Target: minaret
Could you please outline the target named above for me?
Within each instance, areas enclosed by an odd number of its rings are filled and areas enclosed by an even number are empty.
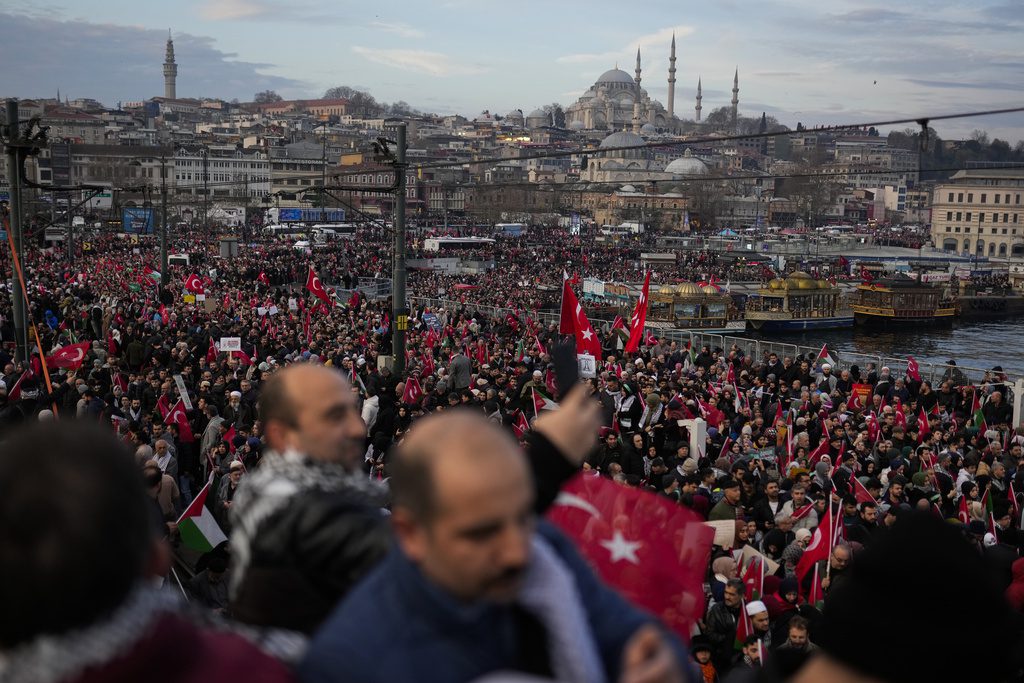
[[[731,123],[734,130],[736,126],[738,117],[738,69],[737,67],[734,77],[734,83],[732,91],[733,94],[731,102],[732,109],[731,114]]]
[[[676,79],[676,49],[675,36],[673,31],[670,54],[670,66],[668,72],[668,97],[667,110],[668,118],[672,119],[674,115],[674,91]]]
[[[632,124],[633,133],[640,134],[641,130],[641,105],[639,99],[634,100]]]
[[[641,57],[640,48],[639,45],[636,58],[635,75],[635,80],[637,92],[639,94],[641,86]]]
[[[163,71],[165,83],[165,90],[164,97],[171,100],[176,99],[176,84],[177,66],[175,62],[173,41],[169,29],[166,50],[165,61],[163,65]]]
[[[696,98],[695,115],[695,121],[699,123],[701,121],[702,101],[702,86],[700,77],[699,76]]]

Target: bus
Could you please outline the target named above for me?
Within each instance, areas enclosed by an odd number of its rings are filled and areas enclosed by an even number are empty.
[[[315,240],[319,242],[327,242],[342,239],[349,239],[355,236],[357,229],[356,224],[350,223],[319,223],[312,226],[312,232]]]
[[[498,235],[517,237],[521,236],[526,230],[526,225],[522,223],[497,223],[494,227],[495,234]]]
[[[468,250],[492,247],[495,241],[494,239],[477,237],[438,237],[434,238],[426,238],[423,243],[423,251],[434,252],[452,250]]]
[[[263,228],[264,235],[280,240],[293,240],[304,239],[308,237],[309,229],[305,226],[301,224],[295,224],[293,225],[268,225]]]

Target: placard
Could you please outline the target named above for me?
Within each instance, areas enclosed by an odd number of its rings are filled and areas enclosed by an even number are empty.
[[[273,305],[267,309],[268,314],[271,316],[277,315],[279,312],[279,308],[275,305]]]
[[[288,299],[288,309],[291,311],[298,311],[298,306],[297,301],[294,297]]]
[[[186,294],[183,298],[184,302],[190,304],[194,304],[196,300],[196,299],[195,295],[191,294]]]
[[[183,379],[182,375],[176,373],[173,377],[181,399],[186,410],[191,410],[193,409],[188,392]]]
[[[753,557],[759,557],[761,560],[765,569],[765,576],[774,575],[778,570],[780,565],[776,562],[759,552],[749,545],[745,545],[742,549],[742,562],[743,566],[748,566]]]
[[[267,313],[267,308],[261,306],[257,308],[257,312],[260,317],[265,316]]]
[[[220,337],[219,351],[222,352],[241,351],[242,350],[240,337]]]
[[[595,357],[589,354],[577,354],[579,373],[582,378],[596,378],[596,366]]]
[[[851,399],[856,396],[860,406],[865,407],[871,407],[871,402],[872,386],[869,384],[864,384],[856,383],[852,385]]]
[[[428,327],[436,332],[441,332],[442,328],[440,321],[437,316],[437,315],[431,312],[427,312],[422,315],[423,321]]]
[[[705,525],[710,527],[714,530],[713,545],[717,545],[723,548],[732,548],[735,542],[736,528],[736,524],[735,520],[720,520],[704,522]]]
[[[206,300],[206,295],[204,294],[196,294],[195,297],[195,301],[198,302],[202,302]]]

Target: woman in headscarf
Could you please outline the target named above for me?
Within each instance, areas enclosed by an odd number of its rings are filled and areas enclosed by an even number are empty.
[[[795,577],[795,573],[796,567],[811,537],[811,532],[806,529],[797,529],[795,533],[795,540],[784,549],[781,557],[785,572],[786,577]]]
[[[711,562],[712,580],[710,584],[711,593],[716,602],[721,602],[724,598],[724,589],[725,585],[729,580],[737,577],[737,569],[735,560],[731,556],[722,555]]]

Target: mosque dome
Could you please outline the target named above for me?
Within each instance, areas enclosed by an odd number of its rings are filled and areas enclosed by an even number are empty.
[[[642,145],[646,142],[640,135],[626,131],[620,131],[611,134],[602,140],[600,144],[600,148],[607,148],[624,147],[638,145]]]
[[[688,148],[683,156],[672,161],[665,167],[665,172],[675,175],[704,175],[708,173],[708,167],[701,159],[694,157]]]
[[[597,81],[597,85],[626,84],[633,86],[635,85],[634,78],[624,71],[618,68],[614,68],[602,74]]]
[[[534,117],[545,118],[549,115],[544,111],[542,109],[538,108],[529,113],[527,118],[536,118]]]
[[[513,110],[509,112],[506,116],[507,119],[515,119],[520,121],[524,118],[522,110]]]
[[[657,129],[652,123],[648,122],[641,126],[641,133],[648,135],[655,134],[657,133]]]

